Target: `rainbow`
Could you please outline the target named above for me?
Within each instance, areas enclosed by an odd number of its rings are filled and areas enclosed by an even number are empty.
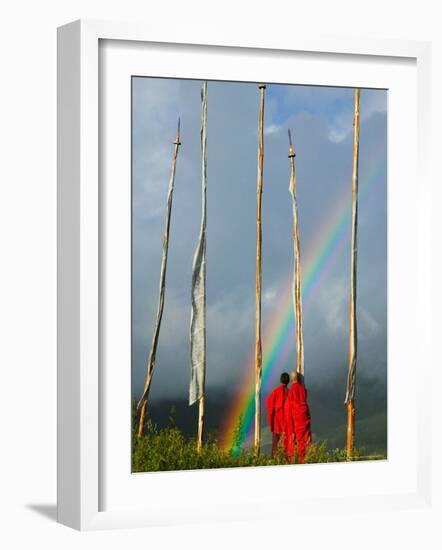
[[[306,253],[301,257],[302,267],[302,289],[303,311],[307,312],[316,290],[342,254],[349,239],[351,220],[351,195],[346,188],[337,201],[330,215],[317,232],[314,241],[306,247]],[[262,377],[262,394],[267,395],[270,383],[274,382],[274,373],[278,371],[285,362],[294,343],[294,315],[292,297],[292,275],[290,274],[284,283],[270,320],[262,338],[263,346]],[[220,436],[220,444],[225,449],[232,449],[233,454],[237,454],[244,443],[250,437],[254,424],[254,396],[255,386],[254,363],[254,352],[249,357],[244,369],[245,373],[244,379],[232,403]],[[374,183],[379,182],[386,167],[384,147],[378,147],[365,177],[360,179],[360,188],[359,201],[362,206],[367,205],[368,192],[375,188]],[[240,433],[235,435],[240,418],[242,423]]]

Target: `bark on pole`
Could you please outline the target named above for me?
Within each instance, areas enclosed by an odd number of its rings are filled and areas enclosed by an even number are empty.
[[[257,213],[256,236],[256,304],[255,327],[255,419],[254,449],[257,456],[260,452],[261,436],[261,385],[262,363],[261,322],[261,281],[262,277],[261,260],[262,239],[261,218],[262,187],[263,181],[264,141],[264,106],[265,84],[259,85],[260,95],[260,106],[258,124],[258,162],[257,185]]]
[[[290,129],[288,130],[289,144],[289,152],[288,156],[290,163],[290,181],[289,190],[292,197],[293,225],[294,251],[294,266],[293,289],[293,298],[296,327],[297,355],[296,371],[304,376],[304,353],[303,334],[302,311],[301,278],[300,250],[298,220],[296,190],[295,156]]]
[[[163,237],[163,250],[160,274],[159,293],[159,300],[157,312],[157,319],[152,339],[151,348],[148,360],[145,384],[142,396],[138,403],[137,407],[140,413],[137,433],[139,437],[143,434],[149,393],[152,379],[155,370],[156,360],[156,354],[164,306],[165,287],[168,252],[170,224],[177,159],[179,148],[181,144],[180,139],[180,121],[178,118],[178,125],[173,154],[171,172],[168,189],[165,227]]]
[[[357,232],[358,210],[358,175],[359,153],[359,113],[360,93],[360,89],[355,89],[354,96],[354,129],[353,152],[352,189],[352,224],[351,247],[350,301],[349,324],[349,344],[348,367],[347,389],[345,402],[347,406],[347,431],[346,446],[348,459],[352,458],[354,450],[355,434],[355,389],[357,357],[357,318],[356,314],[357,294]]]

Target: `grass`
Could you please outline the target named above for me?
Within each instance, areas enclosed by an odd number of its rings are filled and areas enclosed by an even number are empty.
[[[150,421],[147,422],[145,434],[139,438],[134,434],[133,438],[132,467],[133,472],[171,471],[216,468],[229,468],[255,466],[288,465],[281,445],[274,458],[263,454],[257,456],[249,449],[238,449],[238,445],[234,442],[234,448],[225,450],[219,448],[216,438],[210,435],[204,443],[202,450],[198,452],[196,438],[186,438],[176,426],[172,418],[169,426],[160,430]],[[322,463],[343,462],[347,460],[345,450],[339,449],[328,449],[327,442],[312,443],[306,457],[306,463]],[[355,454],[354,460],[373,460],[386,457],[373,455],[365,456],[362,450],[357,450]],[[298,459],[295,455],[295,464]],[[237,431],[239,434],[240,426]]]

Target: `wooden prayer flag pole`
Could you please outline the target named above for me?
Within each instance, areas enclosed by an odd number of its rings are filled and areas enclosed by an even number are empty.
[[[201,451],[203,443],[204,430],[205,412],[205,394],[199,400],[198,423],[197,447],[198,451]]]
[[[147,371],[144,389],[142,396],[137,405],[138,411],[141,407],[137,433],[139,437],[143,434],[149,393],[156,362],[156,354],[164,306],[165,288],[169,239],[170,224],[172,207],[174,186],[177,160],[179,148],[181,144],[180,137],[180,119],[178,119],[178,124],[176,138],[174,142],[174,151],[173,151],[171,172],[168,189],[165,226],[163,238],[163,250],[160,274],[159,296],[159,300],[157,312],[157,318],[152,340],[151,348],[147,366]]]
[[[294,310],[296,322],[297,358],[296,367],[296,371],[304,376],[304,352],[303,335],[302,312],[301,281],[300,249],[297,207],[296,190],[295,156],[290,129],[288,130],[289,146],[289,152],[288,156],[290,163],[290,181],[289,190],[292,197],[293,223],[294,253],[294,265],[293,294]]]
[[[207,139],[207,82],[204,82],[201,93],[202,110],[201,133],[202,176],[202,221],[203,259],[202,273],[203,283],[203,337],[204,339],[202,349],[203,353],[202,366],[202,381],[201,396],[199,400],[198,424],[197,445],[198,451],[201,451],[203,442],[205,414],[205,381],[206,359],[206,265],[205,267],[206,237],[205,233],[206,225],[206,200],[207,172],[207,159],[206,155]]]
[[[197,448],[200,452],[203,444],[205,413],[205,383],[206,361],[206,209],[206,190],[207,178],[206,171],[207,167],[206,150],[207,140],[206,136],[207,122],[207,82],[204,82],[201,89],[201,173],[201,219],[199,235],[194,255],[192,270],[190,341],[191,377],[189,391],[189,406],[198,402]]]
[[[263,177],[264,145],[264,106],[265,84],[259,85],[260,95],[260,106],[258,122],[258,162],[257,185],[257,213],[256,236],[256,304],[255,327],[255,423],[254,448],[256,456],[260,454],[261,434],[261,385],[262,363],[261,322],[261,281],[262,277],[261,256],[262,243],[261,212]]]
[[[358,210],[358,175],[359,153],[359,133],[360,119],[359,115],[360,89],[355,89],[354,94],[354,122],[353,157],[352,180],[352,223],[351,248],[350,302],[349,323],[349,339],[348,372],[346,397],[345,402],[347,406],[347,430],[346,447],[348,460],[352,458],[354,450],[355,436],[355,417],[356,413],[355,404],[355,391],[357,356],[357,320],[356,309],[357,287],[357,232]]]

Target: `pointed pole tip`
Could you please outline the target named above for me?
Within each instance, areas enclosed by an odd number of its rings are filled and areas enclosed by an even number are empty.
[[[289,158],[293,158],[297,155],[295,155],[292,141],[292,137],[290,127],[288,130],[289,148],[289,152],[288,156]]]
[[[180,117],[178,117],[177,130],[176,138],[174,142],[175,145],[181,145],[180,136]]]

